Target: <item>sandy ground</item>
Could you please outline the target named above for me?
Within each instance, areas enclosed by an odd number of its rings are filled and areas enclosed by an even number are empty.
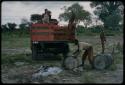
[[[72,71],[64,70],[59,74],[57,75],[51,75],[46,77],[40,78],[42,79],[34,83],[36,83],[69,83],[122,83],[123,81],[123,62],[121,62],[114,65],[116,66],[114,70],[108,69],[102,71],[94,70],[96,69],[91,69],[89,64],[87,62],[83,70],[83,72],[79,73],[73,73]],[[31,76],[35,71],[37,69],[42,65],[46,65],[47,63],[45,62],[41,64],[32,64],[32,65],[25,62],[24,63],[24,64],[19,66],[13,65],[8,65],[10,66],[4,65],[2,65],[2,82],[5,83],[33,83],[32,79],[31,81]],[[94,48],[94,52],[96,53],[101,52],[100,50],[101,48],[100,43],[99,36],[93,36],[95,37],[89,36],[83,36],[78,38],[80,39],[78,40],[82,41],[87,42],[92,44]],[[107,38],[106,48],[109,49],[105,51],[107,52],[111,51],[113,49],[109,47],[113,45],[114,44],[118,44],[116,43],[120,42],[122,46],[123,44],[123,37],[121,36],[111,36]],[[14,49],[2,48],[2,53],[5,54],[12,54],[31,53],[31,50],[29,48],[25,49],[24,48],[16,49],[16,48]],[[54,65],[61,66],[60,61],[61,63],[60,59],[59,61],[55,61],[56,64],[51,64]],[[123,59],[123,56],[121,56],[121,59]],[[95,47],[96,45],[98,47]]]

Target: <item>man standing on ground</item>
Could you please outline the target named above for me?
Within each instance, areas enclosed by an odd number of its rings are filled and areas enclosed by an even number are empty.
[[[104,53],[105,47],[106,38],[104,32],[102,28],[101,31],[100,36],[102,48],[102,53]]]

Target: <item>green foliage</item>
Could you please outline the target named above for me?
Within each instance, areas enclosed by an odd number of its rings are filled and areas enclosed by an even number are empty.
[[[119,31],[113,30],[105,30],[105,35],[107,36],[111,36],[120,35],[124,33]]]
[[[30,27],[30,22],[26,19],[24,17],[21,21],[21,24],[19,24],[19,28],[23,30],[28,30]]]
[[[98,26],[90,27],[87,28],[82,26],[78,26],[76,30],[77,34],[80,35],[82,34],[87,35],[95,35],[100,33],[101,32],[101,28],[104,28],[102,26]]]
[[[30,18],[31,22],[36,22],[37,23],[42,22],[42,15],[38,14],[32,14]]]
[[[14,23],[6,23],[8,24],[1,25],[2,31],[11,31],[15,30],[15,29],[17,25]]]
[[[27,27],[28,29],[27,24],[20,24],[19,27],[21,29],[27,29]]]
[[[122,19],[123,15],[123,12],[122,14],[123,9],[123,5],[122,2],[116,1],[107,1],[101,2],[95,1],[97,2],[93,2],[89,5],[91,5],[91,7],[95,7],[97,9],[94,11],[95,15],[97,15],[102,22],[104,23],[104,27],[107,29],[115,29],[116,28],[117,29],[119,25],[119,22],[122,21],[123,17]]]
[[[92,36],[99,35],[101,31],[101,29],[104,29],[105,35],[108,36],[113,36],[122,34],[123,32],[119,30],[113,30],[115,29],[112,30],[106,29],[102,26],[100,25],[89,27],[87,28],[80,25],[79,25],[76,30],[76,34],[79,35],[87,35]]]
[[[78,34],[83,33],[85,32],[85,28],[84,27],[79,25],[76,30],[77,35]]]
[[[91,29],[91,32],[96,33],[100,33],[102,31],[100,30],[104,28],[103,27],[99,25],[97,26],[95,26],[88,29]]]
[[[10,30],[14,30],[16,26],[16,24],[14,23],[8,23],[8,27]]]
[[[105,25],[108,26],[109,29],[112,30],[119,30],[118,26],[119,28],[119,23],[122,18],[121,19],[121,15],[120,17],[117,13],[114,12],[113,14],[108,16],[108,17],[105,18]]]
[[[71,17],[71,12],[72,10],[75,15],[75,19],[76,23],[79,23],[81,21],[85,21],[83,20],[90,21],[91,20],[90,13],[88,11],[84,10],[82,6],[81,6],[77,3],[74,4],[67,8],[65,6],[65,10],[64,13],[60,14],[59,17],[60,20],[68,21]]]
[[[34,61],[31,56],[31,54],[27,55],[29,54],[16,54],[12,55],[6,54],[2,54],[1,58],[2,60],[1,61],[3,62],[0,62],[4,65],[14,65],[15,62],[24,62],[31,65],[34,64],[40,64],[44,62],[42,61]],[[46,61],[45,60],[45,62],[46,62]],[[51,63],[51,62],[50,61],[50,63]]]
[[[1,29],[4,33],[4,31],[8,31],[9,29],[7,26],[7,24],[3,25],[1,25]]]
[[[2,40],[1,38],[2,42],[1,41],[2,45],[2,48],[12,48],[10,49],[15,48],[13,49],[18,48],[26,48],[26,49],[30,47],[30,35],[25,32],[24,33],[20,35],[20,31],[16,31],[12,32],[6,32],[2,33]]]
[[[14,36],[20,37],[23,36],[21,37],[25,36],[29,36],[30,31],[28,30],[30,29],[23,29],[25,30],[20,29],[16,29],[14,30],[10,32],[11,31],[6,31],[2,32],[2,36],[6,36],[10,35],[11,37]]]
[[[2,57],[2,64],[14,64],[14,63],[19,61],[20,62],[27,62],[31,63],[32,61],[30,57],[31,56],[27,56],[24,54],[17,54],[13,55],[3,54]]]

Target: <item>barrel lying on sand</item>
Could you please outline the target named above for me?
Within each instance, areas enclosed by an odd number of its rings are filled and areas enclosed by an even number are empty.
[[[105,54],[107,53],[103,54],[97,54],[95,58],[93,63],[95,68],[95,69],[102,70],[108,68],[113,62],[113,56],[110,54]]]

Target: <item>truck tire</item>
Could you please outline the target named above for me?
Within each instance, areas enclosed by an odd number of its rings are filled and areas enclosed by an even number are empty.
[[[32,44],[32,58],[33,60],[37,60],[38,55],[37,54],[37,45],[36,44]]]
[[[62,55],[63,53],[63,57],[67,57],[67,55],[69,52],[69,46],[66,42],[63,47],[64,47],[63,50],[64,48]]]

